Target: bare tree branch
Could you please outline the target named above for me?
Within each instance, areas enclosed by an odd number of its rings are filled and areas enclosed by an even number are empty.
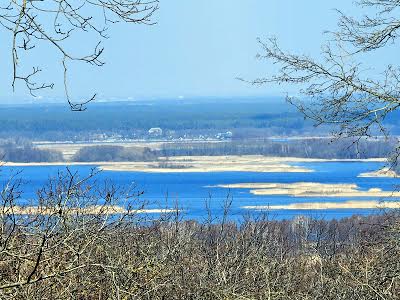
[[[339,27],[338,31],[329,33],[334,37],[332,41],[323,46],[320,58],[315,58],[291,53],[282,49],[275,38],[271,38],[265,41],[259,41],[263,52],[257,58],[269,61],[278,67],[278,71],[271,75],[251,81],[254,85],[275,84],[287,84],[297,86],[302,95],[302,99],[287,97],[288,102],[296,106],[305,117],[314,120],[316,126],[323,124],[331,124],[336,128],[335,133],[337,137],[350,137],[358,140],[363,137],[369,137],[383,134],[388,137],[388,132],[384,125],[385,120],[389,114],[398,109],[400,105],[400,66],[390,65],[386,66],[382,72],[378,73],[365,63],[365,53],[374,51],[396,41],[400,26],[400,20],[398,13],[400,6],[400,2],[396,0],[360,0],[358,5],[366,9],[372,16],[366,14],[364,18],[359,20],[340,13]]]
[[[158,9],[158,0],[143,1],[139,0],[81,0],[77,1],[63,0],[51,0],[47,1],[37,0],[8,0],[0,5],[0,25],[12,34],[12,44],[11,49],[12,53],[13,73],[12,86],[15,90],[17,81],[22,81],[32,96],[36,96],[38,91],[45,89],[50,89],[54,88],[54,83],[37,83],[35,78],[43,69],[38,66],[33,66],[32,72],[28,73],[21,72],[22,56],[29,59],[31,50],[35,49],[38,45],[52,48],[61,55],[61,63],[63,70],[65,95],[72,110],[77,111],[85,110],[86,104],[96,99],[96,93],[90,99],[74,102],[71,98],[67,84],[68,62],[75,61],[85,63],[99,67],[105,64],[101,59],[104,49],[101,45],[101,41],[108,38],[107,32],[108,26],[120,22],[150,25],[156,24],[152,19],[153,15]],[[77,37],[96,37],[100,40],[94,47],[92,53],[82,54],[75,49],[73,51],[68,49],[68,42]]]

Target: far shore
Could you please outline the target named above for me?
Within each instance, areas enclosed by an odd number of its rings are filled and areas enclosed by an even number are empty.
[[[2,165],[12,167],[47,166],[95,166],[102,170],[109,171],[143,172],[164,173],[210,172],[272,172],[287,173],[285,172],[308,173],[313,172],[313,170],[304,166],[299,166],[291,165],[291,163],[333,162],[386,162],[386,158],[356,159],[320,159],[308,158],[286,157],[273,157],[258,155],[245,155],[241,156],[233,155],[231,156],[191,156],[161,157],[157,160],[151,161],[125,162],[73,162],[69,161],[63,162],[30,162],[26,163],[14,162],[2,162]]]

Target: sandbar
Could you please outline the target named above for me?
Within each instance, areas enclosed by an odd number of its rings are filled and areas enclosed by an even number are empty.
[[[299,163],[326,162],[385,162],[386,158],[360,159],[318,159],[287,157],[273,157],[258,155],[246,155],[242,156],[234,155],[229,156],[190,156],[160,157],[154,161],[124,162],[38,162],[26,163],[4,162],[0,164],[14,167],[37,166],[95,166],[106,171],[128,171],[160,173],[176,173],[199,172],[241,172],[284,173],[288,172],[303,173],[309,173],[314,171],[306,166],[297,166],[292,164]]]
[[[250,189],[250,193],[254,195],[271,195],[269,196],[278,195],[284,195],[296,197],[400,197],[400,191],[384,191],[379,188],[371,188],[367,190],[361,190],[360,187],[355,184],[327,184],[312,182],[298,182],[296,183],[290,183],[286,184],[282,183],[244,183],[225,185],[218,185],[214,187],[233,189]]]
[[[242,207],[243,209],[264,211],[265,210],[317,210],[340,209],[396,209],[400,208],[400,201],[393,202],[367,201],[348,201],[346,202],[326,202],[294,203],[286,205],[247,206]]]
[[[254,156],[192,156],[160,157],[157,161],[142,163],[137,162],[113,164],[101,165],[100,169],[110,171],[133,171],[146,172],[169,173],[180,173],[197,172],[201,173],[208,172],[263,172],[267,173],[276,172],[287,172],[306,173],[313,172],[313,170],[305,167],[291,165],[283,159],[278,159],[256,155]]]
[[[373,177],[380,178],[378,177],[392,178],[396,178],[399,176],[395,171],[391,170],[388,168],[382,168],[382,169],[375,171],[362,173],[357,176],[360,177]]]
[[[170,157],[170,159],[179,160],[184,160],[188,161],[192,160],[197,161],[219,161],[222,159],[233,159],[236,161],[252,161],[273,162],[278,163],[303,162],[307,163],[308,162],[387,162],[387,158],[379,158],[357,159],[326,159],[312,158],[290,157],[269,156],[257,155],[229,155],[225,156],[180,156]],[[162,159],[166,158],[160,157]]]

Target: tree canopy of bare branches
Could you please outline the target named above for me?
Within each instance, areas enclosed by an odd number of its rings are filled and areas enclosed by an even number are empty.
[[[39,190],[29,206],[20,206],[25,198],[18,172],[5,182],[0,191],[0,299],[216,299],[327,299],[377,299],[396,300],[400,292],[400,275],[399,264],[400,246],[398,213],[394,213],[327,221],[301,217],[288,221],[276,221],[267,214],[254,218],[247,216],[239,223],[230,221],[229,207],[232,200],[229,195],[223,205],[223,217],[217,219],[209,208],[205,222],[183,221],[184,213],[178,209],[155,217],[139,214],[143,206],[142,193],[116,186],[108,182],[96,184],[95,171],[84,177],[68,169],[51,179],[45,187]]]
[[[336,128],[335,134],[340,137],[350,137],[358,139],[367,136],[374,136],[380,134],[387,136],[388,132],[383,123],[389,114],[400,107],[400,67],[394,63],[383,67],[382,71],[371,70],[372,66],[366,64],[366,55],[379,55],[378,50],[382,51],[396,43],[399,34],[400,24],[399,12],[400,8],[400,2],[396,0],[360,0],[355,4],[361,9],[365,10],[364,15],[360,20],[338,11],[339,15],[338,29],[334,32],[327,32],[331,40],[322,47],[321,58],[315,58],[304,55],[287,52],[281,48],[276,38],[271,38],[267,40],[259,40],[262,48],[259,58],[270,61],[278,66],[278,71],[274,74],[251,81],[255,85],[274,84],[284,84],[297,85],[302,95],[302,99],[287,97],[288,101],[293,104],[307,117],[315,121],[316,125],[325,124],[333,124]]]
[[[42,44],[53,49],[60,55],[60,63],[63,69],[65,95],[72,110],[80,111],[85,109],[85,104],[95,99],[95,93],[91,98],[77,102],[72,100],[68,88],[68,63],[75,61],[85,63],[95,66],[101,66],[105,63],[101,58],[104,49],[100,41],[108,38],[107,29],[113,24],[120,22],[153,25],[152,16],[158,8],[158,0],[81,0],[77,1],[65,0],[7,0],[0,3],[0,23],[12,36],[11,50],[13,67],[12,87],[15,88],[17,81],[22,81],[30,93],[34,96],[39,90],[53,88],[54,82],[37,82],[36,77],[42,70],[41,66],[33,65],[30,72],[21,69],[21,65],[27,63],[25,58],[30,59],[30,52],[37,46]],[[69,43],[75,37],[82,39],[97,38],[97,42],[90,53],[82,53],[78,49],[70,50]]]

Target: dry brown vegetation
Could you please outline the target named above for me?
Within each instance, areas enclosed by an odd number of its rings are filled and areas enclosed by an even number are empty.
[[[400,222],[396,213],[329,221],[300,218],[288,221],[276,221],[268,219],[268,214],[257,219],[245,218],[239,224],[229,221],[229,202],[223,218],[215,220],[210,213],[209,220],[202,223],[182,220],[180,212],[160,216],[157,220],[139,216],[136,209],[141,208],[140,193],[120,189],[108,183],[94,184],[91,176],[81,179],[75,173],[67,172],[52,180],[37,194],[36,207],[43,212],[23,215],[13,212],[20,195],[20,182],[10,179],[1,192],[0,263],[0,299],[369,299],[397,299],[400,292],[400,238]],[[122,201],[127,209],[111,215],[107,208]],[[90,212],[84,208],[97,206],[96,211]]]

